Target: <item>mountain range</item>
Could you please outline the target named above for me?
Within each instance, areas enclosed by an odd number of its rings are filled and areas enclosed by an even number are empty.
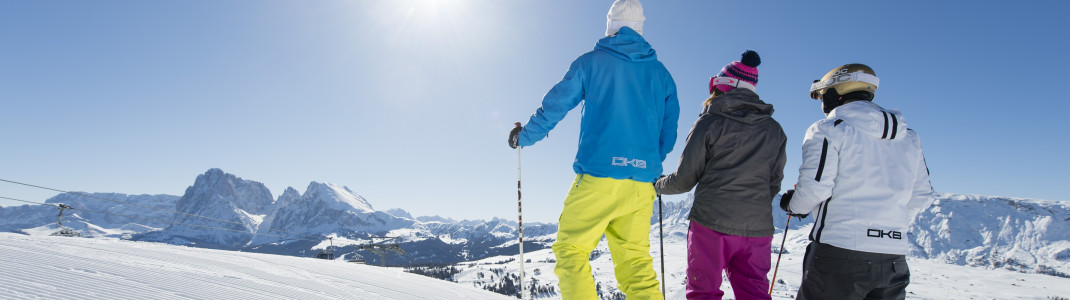
[[[63,225],[79,232],[85,237],[109,237],[215,249],[247,251],[298,256],[312,256],[327,251],[342,259],[360,258],[371,264],[381,264],[384,258],[388,265],[445,264],[518,252],[516,240],[517,223],[512,220],[455,220],[438,216],[413,217],[407,212],[398,208],[382,211],[375,210],[369,201],[346,187],[330,183],[310,182],[303,194],[291,187],[275,198],[262,183],[241,178],[218,169],[211,169],[197,177],[182,196],[75,192],[60,194],[45,201],[51,205],[31,205],[0,207],[0,231],[22,233],[56,227],[58,204],[65,204],[74,208],[64,212]],[[548,248],[557,224],[532,223],[525,223],[525,250]],[[389,252],[383,257],[359,248],[370,244],[398,245],[407,255]]]
[[[403,209],[376,210],[370,201],[346,187],[330,183],[310,182],[303,193],[289,187],[276,199],[262,183],[241,178],[216,168],[199,175],[182,196],[76,192],[61,194],[47,200],[48,205],[31,205],[0,207],[0,231],[22,233],[55,230],[58,210],[55,204],[63,203],[74,208],[64,212],[62,223],[88,237],[107,237],[218,249],[312,257],[327,250],[340,259],[362,258],[369,264],[395,265],[450,264],[518,253],[516,220],[455,220],[438,216],[414,217]],[[916,217],[907,236],[911,242],[910,257],[958,265],[1041,274],[1070,278],[1070,204],[1059,201],[938,193],[935,203]],[[667,240],[686,240],[691,198],[683,201],[662,203],[661,226]],[[525,251],[535,251],[549,247],[555,239],[556,224],[525,223]],[[812,218],[791,220],[790,245],[805,245],[806,235],[794,232],[811,228]],[[371,244],[397,245],[406,255],[387,251],[383,257],[360,248]],[[787,217],[774,206],[774,223],[781,232]],[[659,217],[656,212],[652,218],[652,238],[657,237]],[[788,251],[799,249],[785,246]]]

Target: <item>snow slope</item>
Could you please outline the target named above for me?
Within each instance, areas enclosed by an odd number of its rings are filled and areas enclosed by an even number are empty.
[[[375,212],[370,202],[346,187],[329,183],[311,182],[304,195],[290,187],[273,203],[270,192],[260,184],[213,168],[199,177],[183,197],[94,193],[89,197],[62,194],[51,199],[47,203],[68,203],[76,208],[64,214],[64,224],[81,232],[84,236],[156,241],[205,247],[309,257],[333,244],[332,251],[341,257],[363,256],[376,266],[384,259],[391,265],[431,264],[444,265],[462,262],[454,280],[499,291],[510,290],[517,272],[515,264],[517,221],[506,219],[456,221],[436,216],[414,218],[402,209]],[[1070,202],[937,193],[936,202],[913,221],[908,236],[911,242],[910,261],[915,278],[911,297],[930,298],[1039,298],[1070,297],[1070,293],[1059,288],[1070,283]],[[690,200],[663,203],[669,294],[682,297],[687,216],[692,204]],[[528,271],[543,299],[555,297],[556,277],[552,273],[553,257],[547,248],[555,240],[556,224],[529,223],[525,225],[525,249],[530,252]],[[50,205],[0,207],[0,231],[45,235],[55,231],[56,208]],[[799,264],[792,261],[802,256],[814,219],[792,220],[783,264],[778,279],[778,293],[787,298],[797,289]],[[603,246],[592,255],[596,279],[606,299],[618,296],[607,248]],[[389,254],[383,259],[357,246],[377,241],[373,236],[389,236],[409,254],[404,256]],[[780,231],[786,219],[773,200],[774,224]],[[651,242],[657,243],[658,213],[651,217]],[[99,198],[127,200],[139,206],[122,205],[125,201],[104,201]],[[777,250],[780,235],[776,235],[773,250]],[[167,215],[172,208],[184,214]],[[194,226],[174,226],[188,222]],[[0,300],[5,291],[0,285]]]
[[[920,215],[912,225],[910,236],[915,241],[908,262],[912,276],[908,291],[908,299],[1061,299],[1070,298],[1070,279],[1065,276],[1070,264],[1069,236],[1070,204],[1053,201],[947,194],[939,193],[935,204]],[[686,236],[691,199],[664,203],[664,238],[667,299],[684,299],[684,285],[686,265]],[[813,224],[813,218],[791,220],[773,295],[775,299],[793,299],[801,281],[802,259]],[[480,286],[499,285],[519,273],[518,255],[492,257],[458,264],[460,271],[453,277],[454,281]],[[526,285],[539,288],[556,287],[558,278],[553,274],[554,256],[549,248],[524,254]],[[603,299],[614,299],[619,296],[608,248],[603,240],[592,254],[591,263],[594,276]],[[650,236],[655,271],[661,273],[657,208],[656,203]],[[774,208],[774,223],[778,232],[773,236],[772,263],[776,263],[776,255],[782,238],[785,216],[778,208]],[[536,299],[561,299],[556,292],[536,294]],[[726,300],[735,298],[726,278],[723,288]]]
[[[1056,299],[1070,297],[1070,279],[1041,274],[1029,274],[1003,269],[988,269],[947,264],[936,260],[929,260],[907,257],[912,277],[907,290],[909,299]],[[781,259],[772,299],[794,299],[801,281],[802,258],[807,240],[805,236],[809,231],[811,224],[788,232],[787,250]],[[460,283],[482,286],[499,282],[502,276],[519,275],[518,255],[486,258],[482,260],[457,264],[461,270],[453,279]],[[685,299],[686,238],[682,239],[666,232],[665,249],[665,260],[667,299]],[[558,279],[553,273],[554,257],[550,248],[524,254],[526,285],[539,287],[556,286]],[[591,261],[592,269],[603,299],[615,299],[611,296],[618,292],[608,249],[604,240],[596,249]],[[651,254],[654,258],[654,266],[660,281],[661,275],[660,251],[657,243],[658,239],[656,225],[651,236],[652,244]],[[736,299],[726,278],[722,287],[725,299]],[[537,295],[535,299],[561,299],[556,292]],[[783,233],[778,232],[774,237],[774,247],[778,247]],[[771,258],[774,265],[777,259],[774,252]]]
[[[504,296],[468,286],[403,272],[395,268],[385,268],[309,258],[196,248],[163,244],[106,239],[72,238],[0,233],[0,299],[306,299],[512,299]]]

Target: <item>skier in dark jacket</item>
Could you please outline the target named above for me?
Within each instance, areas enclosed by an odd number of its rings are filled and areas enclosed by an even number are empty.
[[[662,194],[678,194],[688,192],[695,186],[695,199],[689,216],[690,222],[687,243],[688,263],[686,287],[686,296],[690,299],[720,299],[724,292],[720,290],[722,272],[726,270],[737,299],[769,299],[767,274],[770,268],[771,242],[774,229],[772,222],[772,198],[779,192],[785,163],[786,136],[779,123],[772,118],[773,106],[762,101],[755,92],[760,58],[756,52],[749,50],[743,53],[741,61],[732,62],[723,68],[717,77],[710,79],[710,98],[706,100],[704,110],[690,132],[677,171],[659,180],[656,185]]]
[[[827,117],[814,123],[808,130],[803,145],[803,160],[796,189],[787,191],[780,201],[782,209],[793,214],[815,213],[815,221],[804,262],[803,279],[796,299],[904,299],[910,275],[905,257],[909,248],[906,230],[914,216],[933,202],[932,190],[919,136],[909,128],[901,112],[885,109],[872,102],[879,81],[872,69],[862,64],[847,64],[832,70],[811,85],[811,98],[822,101],[822,108]]]

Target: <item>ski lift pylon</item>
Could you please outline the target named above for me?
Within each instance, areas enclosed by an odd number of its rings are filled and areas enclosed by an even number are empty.
[[[62,225],[62,218],[64,210],[69,209],[74,209],[67,205],[60,203],[57,207],[61,210],[57,216],[57,223],[59,230],[51,234],[51,236],[79,237],[81,238],[82,234],[70,228],[68,228]]]
[[[316,258],[321,259],[332,260],[335,258],[333,252],[331,252],[331,248],[333,248],[333,237],[329,237],[329,239],[331,243],[327,248],[317,254]]]
[[[385,267],[385,259],[386,251],[390,251],[400,255],[406,255],[408,254],[395,243],[388,244],[382,243],[373,243],[359,246],[357,250],[366,250],[371,252],[380,256],[380,262],[381,266]],[[396,239],[398,237],[382,237],[379,239],[384,239],[388,241]]]

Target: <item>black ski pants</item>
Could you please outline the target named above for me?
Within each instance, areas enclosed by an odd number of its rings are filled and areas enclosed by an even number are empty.
[[[812,241],[808,246],[804,262],[803,279],[796,299],[864,299],[869,300],[906,299],[906,288],[909,283],[909,270],[904,255],[896,255],[849,250]]]

